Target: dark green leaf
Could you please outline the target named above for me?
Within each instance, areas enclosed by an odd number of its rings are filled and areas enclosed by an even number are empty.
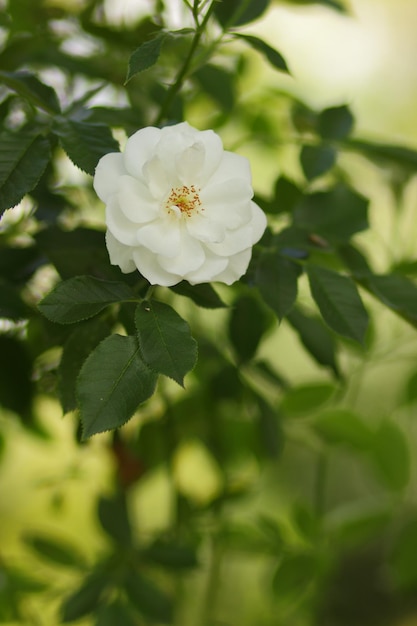
[[[134,76],[139,73],[152,67],[157,61],[160,55],[162,45],[169,33],[163,32],[158,34],[155,38],[140,45],[132,54],[129,59],[128,70],[125,84]]]
[[[317,565],[315,557],[308,553],[299,553],[295,554],[290,554],[284,557],[277,569],[273,579],[273,588],[275,593],[280,597],[295,597],[304,592],[308,586],[313,582],[316,574]]]
[[[312,413],[328,402],[335,392],[336,387],[329,383],[316,383],[297,386],[289,389],[284,396],[281,405],[282,412],[290,416],[294,416]]]
[[[175,570],[197,567],[198,563],[195,550],[191,547],[177,542],[168,541],[161,539],[157,539],[149,546],[141,551],[141,556],[152,563],[159,565],[166,568],[171,568]]]
[[[260,255],[256,270],[255,278],[255,282],[264,300],[272,309],[280,320],[290,312],[297,298],[297,282],[301,271],[300,267],[290,260],[285,258],[275,251],[266,250]]]
[[[102,595],[109,583],[109,578],[107,572],[101,572],[97,571],[87,577],[79,588],[65,600],[61,607],[61,618],[62,622],[66,623],[78,620],[96,610],[100,605]]]
[[[326,323],[337,333],[358,342],[363,344],[368,326],[368,316],[355,285],[350,279],[331,270],[316,266],[309,265],[307,271],[312,295]]]
[[[417,371],[410,376],[410,377],[407,382],[407,383],[405,391],[405,399],[407,403],[414,403],[417,399]]]
[[[240,0],[220,0],[214,4],[214,12],[221,25],[225,28],[233,26],[239,26],[253,21],[261,16],[269,5],[269,0],[250,0],[243,2]]]
[[[232,309],[229,321],[229,334],[233,347],[241,362],[248,361],[255,356],[259,344],[263,336],[270,326],[270,318],[262,304],[257,298],[249,295],[244,295],[235,302]]]
[[[149,398],[154,393],[157,377],[155,373],[147,367],[140,356],[139,347],[135,338],[116,335],[112,335],[104,340],[90,355],[82,367],[77,384],[77,393],[83,430],[83,439],[87,438],[95,434],[119,427],[130,419],[140,404]]]
[[[13,207],[21,201],[25,195],[33,190],[41,177],[50,159],[50,145],[48,139],[34,132],[23,129],[17,132],[4,131],[0,136],[0,218],[5,210]]]
[[[389,275],[371,275],[365,278],[363,282],[380,301],[409,320],[417,323],[417,286],[413,281],[404,276],[393,274]]]
[[[295,210],[294,217],[295,225],[312,233],[317,234],[336,242],[345,242],[354,234],[369,227],[367,216],[368,201],[347,186],[340,184],[329,191],[315,193],[304,197]]]
[[[210,309],[223,308],[227,306],[221,299],[213,287],[209,284],[190,285],[187,281],[183,281],[170,288],[176,293],[189,298],[199,306],[201,307]]]
[[[97,621],[95,622],[95,626],[139,626],[136,618],[123,601],[116,599],[110,605],[100,606],[97,616]]]
[[[60,105],[56,94],[53,88],[44,84],[33,74],[26,71],[8,72],[0,71],[0,82],[30,101],[34,105],[43,109],[52,114],[60,114]]]
[[[406,171],[414,174],[417,168],[417,151],[400,146],[367,142],[356,139],[348,139],[345,144],[349,149],[359,152],[378,164],[387,165],[398,165],[404,168]]]
[[[313,423],[314,430],[326,441],[332,444],[346,444],[355,449],[362,450],[369,447],[373,434],[362,418],[358,415],[346,409],[340,409],[334,408],[315,416]]]
[[[126,578],[125,583],[125,589],[128,597],[133,606],[144,616],[155,621],[164,623],[171,623],[173,610],[172,603],[169,597],[162,591],[149,579],[136,572],[130,572]]]
[[[387,419],[381,423],[372,440],[372,458],[381,479],[387,487],[393,490],[402,490],[407,486],[410,476],[410,451],[405,437],[403,433],[394,422]]]
[[[127,507],[127,501],[124,493],[118,491],[113,498],[100,497],[98,504],[98,516],[102,527],[106,532],[114,541],[122,546],[127,547],[132,546],[132,536]]]
[[[74,330],[64,345],[63,351],[58,371],[59,377],[59,392],[61,403],[64,413],[74,410],[77,406],[76,393],[76,383],[78,375],[83,364],[89,355],[95,348],[110,332],[109,325],[100,320],[95,319],[81,324]]]
[[[300,162],[304,173],[308,181],[310,181],[326,173],[332,168],[336,161],[337,154],[335,149],[331,146],[321,145],[306,145],[301,149],[300,158]]]
[[[22,341],[14,337],[0,334],[0,406],[15,412],[20,415],[27,416],[30,411],[33,390],[32,375],[32,361],[26,346]]]
[[[318,129],[320,134],[324,139],[335,140],[339,140],[345,138],[352,130],[354,122],[353,116],[349,108],[345,105],[341,106],[333,107],[324,110],[319,114],[318,121]]]
[[[192,336],[188,324],[169,305],[155,301],[143,303],[137,307],[135,318],[140,348],[143,359],[152,369],[173,379],[182,386],[185,374],[194,368],[197,357],[197,344]]]
[[[289,73],[289,70],[286,62],[283,56],[276,50],[270,46],[264,41],[252,35],[240,34],[234,33],[234,36],[242,40],[247,42],[251,47],[261,53],[270,63],[274,67],[279,70],[284,72]]]
[[[417,583],[417,562],[415,556],[417,552],[417,520],[412,518],[405,526],[402,531],[396,539],[389,557],[390,566],[395,583],[403,589],[414,591]]]
[[[70,545],[68,542],[61,540],[53,539],[49,536],[44,536],[36,534],[28,534],[24,536],[24,540],[38,555],[55,564],[71,567],[80,568],[84,568],[86,564],[84,557],[78,552],[74,545]]]
[[[110,129],[105,124],[91,124],[62,118],[58,118],[54,125],[54,131],[59,138],[63,148],[73,163],[82,170],[91,175],[93,175],[98,162],[101,157],[110,152],[119,152],[119,147],[118,142],[114,139]]]
[[[112,281],[106,281],[89,276],[78,276],[59,283],[38,305],[39,310],[51,321],[62,324],[73,323],[87,319],[95,315],[111,304],[135,299],[133,292],[126,284]]]
[[[265,451],[269,457],[275,459],[280,457],[283,451],[285,443],[285,438],[281,423],[281,416],[279,411],[273,407],[259,396],[257,402],[259,411],[258,420],[258,428],[260,441],[263,451]]]
[[[297,204],[303,196],[301,191],[294,182],[281,175],[277,180],[274,187],[274,198],[273,203],[276,208],[276,212],[292,212]]]
[[[339,369],[336,360],[336,351],[334,338],[327,328],[322,322],[320,318],[304,314],[299,308],[294,308],[287,317],[288,321],[297,333],[302,343],[306,349],[316,361],[320,364],[331,368],[336,375],[339,376]]]
[[[0,279],[0,318],[7,318],[13,320],[19,320],[27,318],[31,315],[31,310],[22,299],[19,294],[18,291],[9,284]]]
[[[338,542],[342,543],[346,543],[350,546],[357,544],[359,545],[369,541],[374,541],[377,536],[381,534],[392,519],[392,515],[386,504],[382,505],[378,504],[365,505],[361,503],[355,503],[355,504],[340,508],[334,512],[334,515],[329,516],[328,525],[328,531],[332,536],[336,536]]]
[[[193,75],[203,90],[217,102],[221,106],[224,111],[229,111],[233,108],[235,101],[235,95],[233,82],[235,78],[234,74],[219,67],[207,64]]]

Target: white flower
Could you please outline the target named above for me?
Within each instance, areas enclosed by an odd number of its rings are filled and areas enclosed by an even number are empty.
[[[266,216],[252,200],[250,164],[246,158],[224,150],[219,136],[211,130],[199,131],[185,123],[163,128],[148,127],[138,131],[128,139],[123,153],[109,153],[99,160],[94,179],[94,187],[101,200],[106,204],[107,246],[111,262],[126,273],[137,270],[152,284],[172,286],[184,279],[193,284],[217,281],[232,284],[246,272],[251,256],[252,246],[261,238],[266,226]]]

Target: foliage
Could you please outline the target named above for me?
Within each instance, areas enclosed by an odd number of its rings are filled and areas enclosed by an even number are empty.
[[[239,615],[235,623],[280,624],[333,626],[390,624],[415,610],[417,515],[412,499],[398,513],[398,505],[412,483],[412,446],[395,414],[369,419],[348,402],[350,363],[358,363],[372,347],[375,312],[390,310],[413,329],[417,326],[417,289],[412,258],[378,273],[363,242],[370,231],[369,199],[344,166],[343,156],[360,154],[404,186],[416,170],[417,153],[410,148],[373,143],[354,134],[354,116],[345,103],[316,111],[288,93],[271,103],[285,111],[288,140],[283,129],[276,129],[267,104],[255,120],[243,97],[239,78],[254,59],[285,75],[292,72],[283,55],[270,44],[241,30],[268,11],[268,0],[183,1],[184,29],[172,29],[162,2],[154,2],[154,12],[131,24],[115,26],[104,19],[102,0],[87,0],[66,10],[58,3],[11,2],[1,19],[6,38],[0,53],[0,114],[3,125],[0,143],[0,349],[0,402],[6,414],[15,413],[34,437],[43,432],[33,407],[40,392],[58,396],[67,420],[74,420],[77,444],[87,447],[98,432],[115,465],[114,491],[96,502],[97,518],[107,546],[91,563],[77,546],[44,533],[29,533],[23,540],[34,558],[69,571],[76,583],[60,596],[55,623],[117,624],[232,624],[222,592],[224,562],[263,563],[262,575],[234,583],[232,607]],[[108,261],[100,205],[92,190],[91,177],[101,156],[119,150],[119,141],[144,126],[177,123],[189,118],[198,106],[210,111],[211,126],[220,134],[232,126],[239,135],[256,134],[261,145],[287,141],[298,153],[296,174],[278,166],[271,195],[256,191],[256,201],[268,215],[269,227],[253,253],[247,275],[230,287],[181,283],[171,288],[153,287],[139,273],[123,274]],[[148,536],[135,527],[131,504],[135,487],[158,466],[169,470],[175,511],[169,528]],[[52,577],[45,581],[10,564],[0,556],[0,622],[27,623],[25,597],[58,592]],[[219,477],[213,493],[196,500],[174,480],[179,453],[192,449],[192,441]],[[287,354],[276,353],[267,360],[263,349],[277,330],[290,328],[318,375],[311,383],[297,384],[287,370]],[[343,502],[350,476],[340,477],[340,496],[331,502],[326,497],[330,458],[341,455],[372,484],[376,495],[365,492],[350,508]],[[314,460],[282,490],[274,478],[283,461],[283,449],[298,464],[298,453]],[[252,623],[238,611],[248,583],[263,594]],[[62,163],[68,159],[85,174],[81,191],[62,184]],[[251,515],[253,493],[264,489],[272,503],[270,515]],[[236,479],[240,467],[255,464],[259,470],[253,483]],[[83,55],[69,52],[70,30],[87,43]],[[415,408],[417,384],[415,372],[406,386],[406,404]],[[115,97],[98,106],[95,98],[110,84]],[[342,12],[341,2],[321,3]],[[205,587],[200,600],[194,600],[197,588]],[[279,509],[283,490],[288,506]]]

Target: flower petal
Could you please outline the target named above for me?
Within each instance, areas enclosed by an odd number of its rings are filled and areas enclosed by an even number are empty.
[[[208,217],[223,224],[227,228],[234,229],[248,222],[251,218],[250,201],[253,195],[252,187],[243,179],[238,179],[234,179],[213,185],[209,185],[202,190],[200,194],[200,199]]]
[[[154,155],[157,144],[161,136],[161,129],[153,127],[146,127],[136,132],[127,140],[123,155],[124,164],[127,172],[138,179],[142,179],[142,168],[145,162],[150,159]]]
[[[111,195],[118,191],[119,177],[126,174],[123,161],[123,155],[120,153],[109,153],[100,158],[96,168],[93,183],[94,189],[101,200],[106,203]]]
[[[167,257],[171,258],[176,256],[180,253],[181,235],[179,221],[175,218],[167,217],[156,220],[141,227],[137,230],[136,237],[136,241],[144,247],[156,254],[162,254]]]
[[[227,258],[213,255],[210,251],[206,251],[206,257],[204,262],[201,267],[196,270],[187,273],[184,277],[189,283],[193,285],[217,280],[216,276],[222,273],[225,269],[229,262]]]
[[[175,257],[169,258],[165,255],[158,255],[158,260],[161,267],[178,275],[184,276],[190,271],[198,269],[205,262],[205,254],[202,245],[195,239],[189,235],[184,228],[181,233],[181,244],[178,253]]]
[[[205,149],[202,142],[195,142],[178,154],[177,154],[175,159],[176,171],[178,178],[182,184],[190,186],[200,182],[201,177],[201,173],[205,159]]]
[[[230,230],[226,232],[225,239],[220,243],[207,243],[206,246],[215,254],[229,257],[238,253],[247,248],[251,247],[253,244],[253,236],[251,224],[248,224],[235,230]]]
[[[144,223],[154,220],[158,215],[158,204],[150,194],[144,183],[130,176],[126,175],[119,178],[119,187],[118,198],[120,207],[126,217],[136,223]]]
[[[165,270],[159,265],[157,256],[145,248],[141,247],[133,249],[133,258],[136,264],[138,270],[152,285],[171,286],[176,284],[182,280],[182,276],[178,276],[170,272]]]
[[[264,233],[265,229],[267,225],[267,219],[265,214],[259,206],[255,202],[251,201],[252,221],[251,219],[252,237],[252,245],[258,242],[261,238]]]
[[[245,157],[228,151],[224,151],[218,164],[218,166],[215,170],[207,183],[211,185],[222,183],[234,178],[243,179],[251,186],[251,173],[249,160]]]
[[[225,236],[225,227],[220,223],[212,220],[200,213],[195,214],[186,219],[185,223],[188,233],[200,241],[205,242],[219,243],[223,241]]]
[[[230,258],[227,266],[224,271],[220,273],[211,280],[221,282],[230,285],[241,278],[246,272],[252,255],[252,248],[248,248]]]
[[[220,137],[212,130],[207,130],[198,132],[198,140],[203,143],[205,150],[205,157],[200,179],[197,184],[205,185],[209,180],[220,165],[222,161],[222,157],[224,153],[222,141]]]
[[[135,262],[133,260],[133,254],[134,248],[125,245],[121,243],[114,237],[110,231],[106,231],[106,244],[108,251],[111,264],[119,266],[123,273],[128,273],[133,272],[136,268]]]
[[[172,167],[162,161],[158,156],[154,156],[144,164],[142,170],[143,178],[150,192],[154,198],[160,201],[165,196],[166,196],[172,184],[173,176],[171,172]]]
[[[107,228],[118,241],[122,244],[133,246],[137,244],[136,231],[137,233],[138,226],[126,217],[121,210],[116,197],[112,196],[108,202],[106,209],[106,220]]]

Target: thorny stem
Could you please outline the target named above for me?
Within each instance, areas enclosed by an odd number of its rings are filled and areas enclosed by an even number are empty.
[[[176,96],[180,90],[186,77],[189,72],[193,58],[198,47],[206,25],[214,7],[216,0],[213,0],[206,13],[201,23],[199,26],[195,14],[195,9],[198,5],[194,3],[193,13],[195,17],[197,24],[196,30],[187,56],[176,77],[175,81],[171,86],[168,91],[159,113],[155,121],[155,127],[161,124],[168,114],[171,106]]]

